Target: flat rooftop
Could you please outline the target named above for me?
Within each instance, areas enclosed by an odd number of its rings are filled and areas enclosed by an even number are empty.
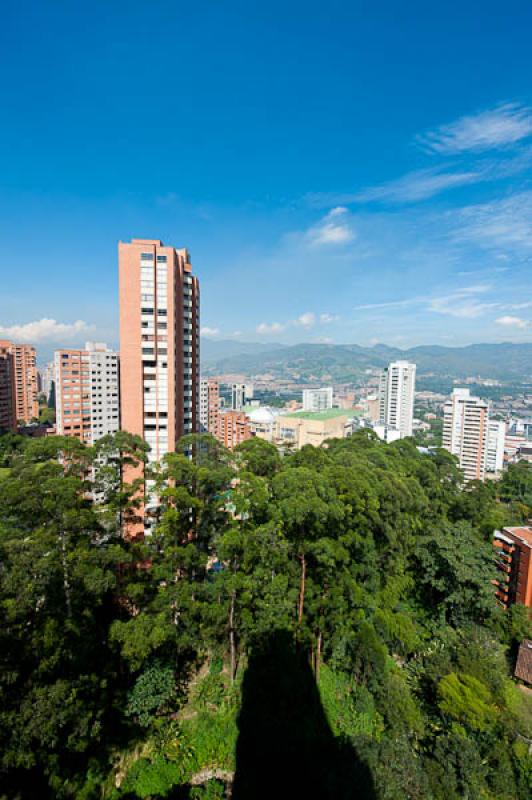
[[[324,421],[340,417],[348,419],[356,413],[351,409],[343,409],[334,408],[316,412],[303,411],[297,412],[293,412],[285,414],[281,413],[281,416],[296,419],[302,419],[320,421]]]

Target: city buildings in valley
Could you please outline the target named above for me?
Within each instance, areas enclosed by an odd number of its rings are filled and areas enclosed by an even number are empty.
[[[333,407],[333,387],[321,387],[323,388],[311,389],[304,389],[302,392],[302,407],[303,411],[314,412],[324,411]]]
[[[496,597],[503,607],[507,608],[516,603],[522,604],[527,607],[532,607],[532,527],[523,526],[519,527],[506,527],[501,531],[495,531],[493,542],[498,570],[498,576],[495,581]]]
[[[13,362],[15,389],[15,406],[17,422],[31,423],[39,414],[38,395],[38,374],[36,362],[36,349],[30,344],[16,344],[6,340],[0,340],[0,348],[10,352],[13,358]]]
[[[235,411],[242,411],[249,401],[253,399],[254,391],[253,384],[245,383],[233,383],[231,389],[231,409]]]
[[[88,444],[92,444],[100,438],[118,431],[120,426],[119,383],[119,356],[102,343],[87,342],[84,349],[67,349],[57,350],[54,355],[54,381],[56,389],[56,426],[57,434],[75,437]]]
[[[214,435],[226,448],[232,449],[242,442],[252,437],[251,429],[246,414],[240,411],[228,410],[222,412],[217,415],[217,421]]]
[[[200,380],[199,405],[199,415],[200,431],[205,432],[209,432],[214,435],[216,431],[217,419],[221,407],[220,400],[220,389],[219,382],[214,379],[209,378]]]
[[[396,361],[390,363],[381,375],[379,385],[379,422],[399,431],[401,438],[411,436],[413,419],[416,369],[416,365],[407,361]]]
[[[10,348],[4,345],[0,341],[0,432],[15,431],[17,427],[16,406],[15,371],[13,354]]]
[[[300,450],[304,445],[310,444],[319,447],[326,440],[332,438],[343,438],[351,431],[350,420],[351,414],[345,410],[339,409],[329,409],[319,412],[297,412],[289,414],[280,414],[277,418],[275,424],[275,435],[276,443],[283,447],[289,447]]]
[[[469,388],[455,388],[452,393],[451,398],[444,402],[443,447],[457,457],[466,480],[484,480],[486,472],[488,436],[488,404],[478,397],[471,396]]]
[[[158,461],[175,449],[176,442],[182,435],[199,431],[199,281],[193,274],[188,251],[164,245],[159,239],[134,239],[129,243],[119,243],[120,349],[121,426],[124,430],[142,437],[150,446],[149,460]]]

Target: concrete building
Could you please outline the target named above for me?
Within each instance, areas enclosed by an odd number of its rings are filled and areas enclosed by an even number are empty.
[[[142,437],[150,446],[149,461],[159,461],[166,453],[174,451],[176,442],[182,435],[199,431],[199,281],[193,274],[188,251],[167,246],[157,239],[133,239],[131,243],[119,243],[120,351],[121,426],[124,430]]]
[[[199,414],[200,431],[215,434],[217,422],[217,418],[220,411],[220,389],[218,381],[214,379],[200,379]]]
[[[36,362],[36,350],[32,345],[24,344],[15,344],[7,340],[0,340],[0,348],[9,351],[13,356],[15,387],[15,402],[17,422],[21,421],[28,423],[39,416],[38,395],[38,374]]]
[[[504,459],[506,428],[506,423],[503,421],[488,419],[488,424],[486,448],[486,472],[496,476],[500,475],[504,466]]]
[[[252,437],[251,429],[246,415],[242,412],[231,410],[221,412],[217,416],[217,421],[215,433],[215,437],[228,449],[232,449],[242,442]]]
[[[15,375],[14,358],[11,349],[5,346],[0,343],[0,432],[15,431],[17,427],[16,406]]]
[[[314,412],[324,411],[333,408],[333,387],[324,387],[316,389],[304,389],[302,392],[302,407],[303,411]]]
[[[231,409],[235,411],[242,411],[248,402],[253,399],[254,391],[253,384],[237,383],[233,383],[231,390]]]
[[[365,401],[365,405],[367,410],[367,415],[370,420],[377,423],[380,419],[380,398],[377,396],[368,396]]]
[[[488,432],[488,404],[481,399],[470,395],[470,389],[457,388],[452,391],[452,396],[444,403],[443,447],[458,458],[460,468],[464,471],[465,480],[484,480],[486,471]]]
[[[54,383],[55,365],[53,361],[48,363],[44,369],[40,374],[40,393],[46,397],[46,401],[49,401],[53,383]]]
[[[381,375],[379,387],[379,422],[399,431],[402,438],[412,436],[412,427],[414,404],[416,365],[406,361],[396,361],[390,363]]]
[[[65,349],[56,351],[54,355],[54,379],[56,390],[56,430],[59,435],[73,436],[90,445],[105,435],[115,433],[120,428],[119,403],[119,356],[101,343],[87,342],[84,350]]]
[[[280,413],[279,410],[268,406],[260,406],[246,412],[250,429],[253,435],[273,443],[275,436],[275,426],[276,420]]]
[[[350,414],[344,410],[336,409],[330,409],[320,412],[297,412],[290,414],[280,414],[277,418],[275,424],[275,441],[281,446],[300,449],[307,443],[318,447],[326,440],[332,438],[343,438],[351,432],[350,419]]]
[[[498,568],[498,577],[495,582],[496,592],[496,597],[503,607],[507,608],[516,603],[522,604],[528,608],[532,607],[532,527],[507,527],[500,531],[495,531],[493,542],[496,554],[496,564]]]

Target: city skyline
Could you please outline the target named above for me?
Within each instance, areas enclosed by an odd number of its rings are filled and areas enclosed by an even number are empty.
[[[385,343],[403,348],[419,344],[465,345],[474,342],[532,342],[532,294],[529,278],[532,250],[532,97],[528,83],[532,54],[524,43],[532,10],[519,3],[487,16],[481,39],[472,36],[477,20],[475,9],[447,8],[444,17],[416,2],[401,14],[336,3],[332,17],[318,6],[293,4],[277,26],[281,5],[272,4],[270,17],[261,10],[209,7],[210,13],[161,2],[156,8],[95,5],[94,19],[80,25],[81,9],[44,8],[30,2],[21,38],[17,13],[8,11],[2,28],[3,105],[11,123],[0,131],[2,170],[0,240],[5,288],[0,299],[0,338],[32,343],[47,355],[58,347],[80,347],[88,337],[118,347],[118,285],[115,267],[116,243],[139,235],[189,247],[202,279],[202,334],[209,338],[270,342]],[[53,55],[42,36],[43,26],[60,33]],[[45,57],[51,69],[34,81],[38,60]],[[169,44],[182,29],[179,60]],[[141,37],[148,24],[158,35]],[[68,32],[76,29],[76,49]]]

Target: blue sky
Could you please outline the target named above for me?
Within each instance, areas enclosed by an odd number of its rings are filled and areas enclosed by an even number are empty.
[[[532,7],[528,2],[479,3],[318,2],[110,2],[74,3],[67,1],[17,3],[5,1],[0,29],[0,335],[35,342],[43,353],[93,337],[117,344],[117,241],[149,236],[189,250],[202,287],[202,322],[205,336],[261,341],[324,341],[407,346],[423,343],[458,345],[482,341],[532,341],[532,50],[530,46]]]

